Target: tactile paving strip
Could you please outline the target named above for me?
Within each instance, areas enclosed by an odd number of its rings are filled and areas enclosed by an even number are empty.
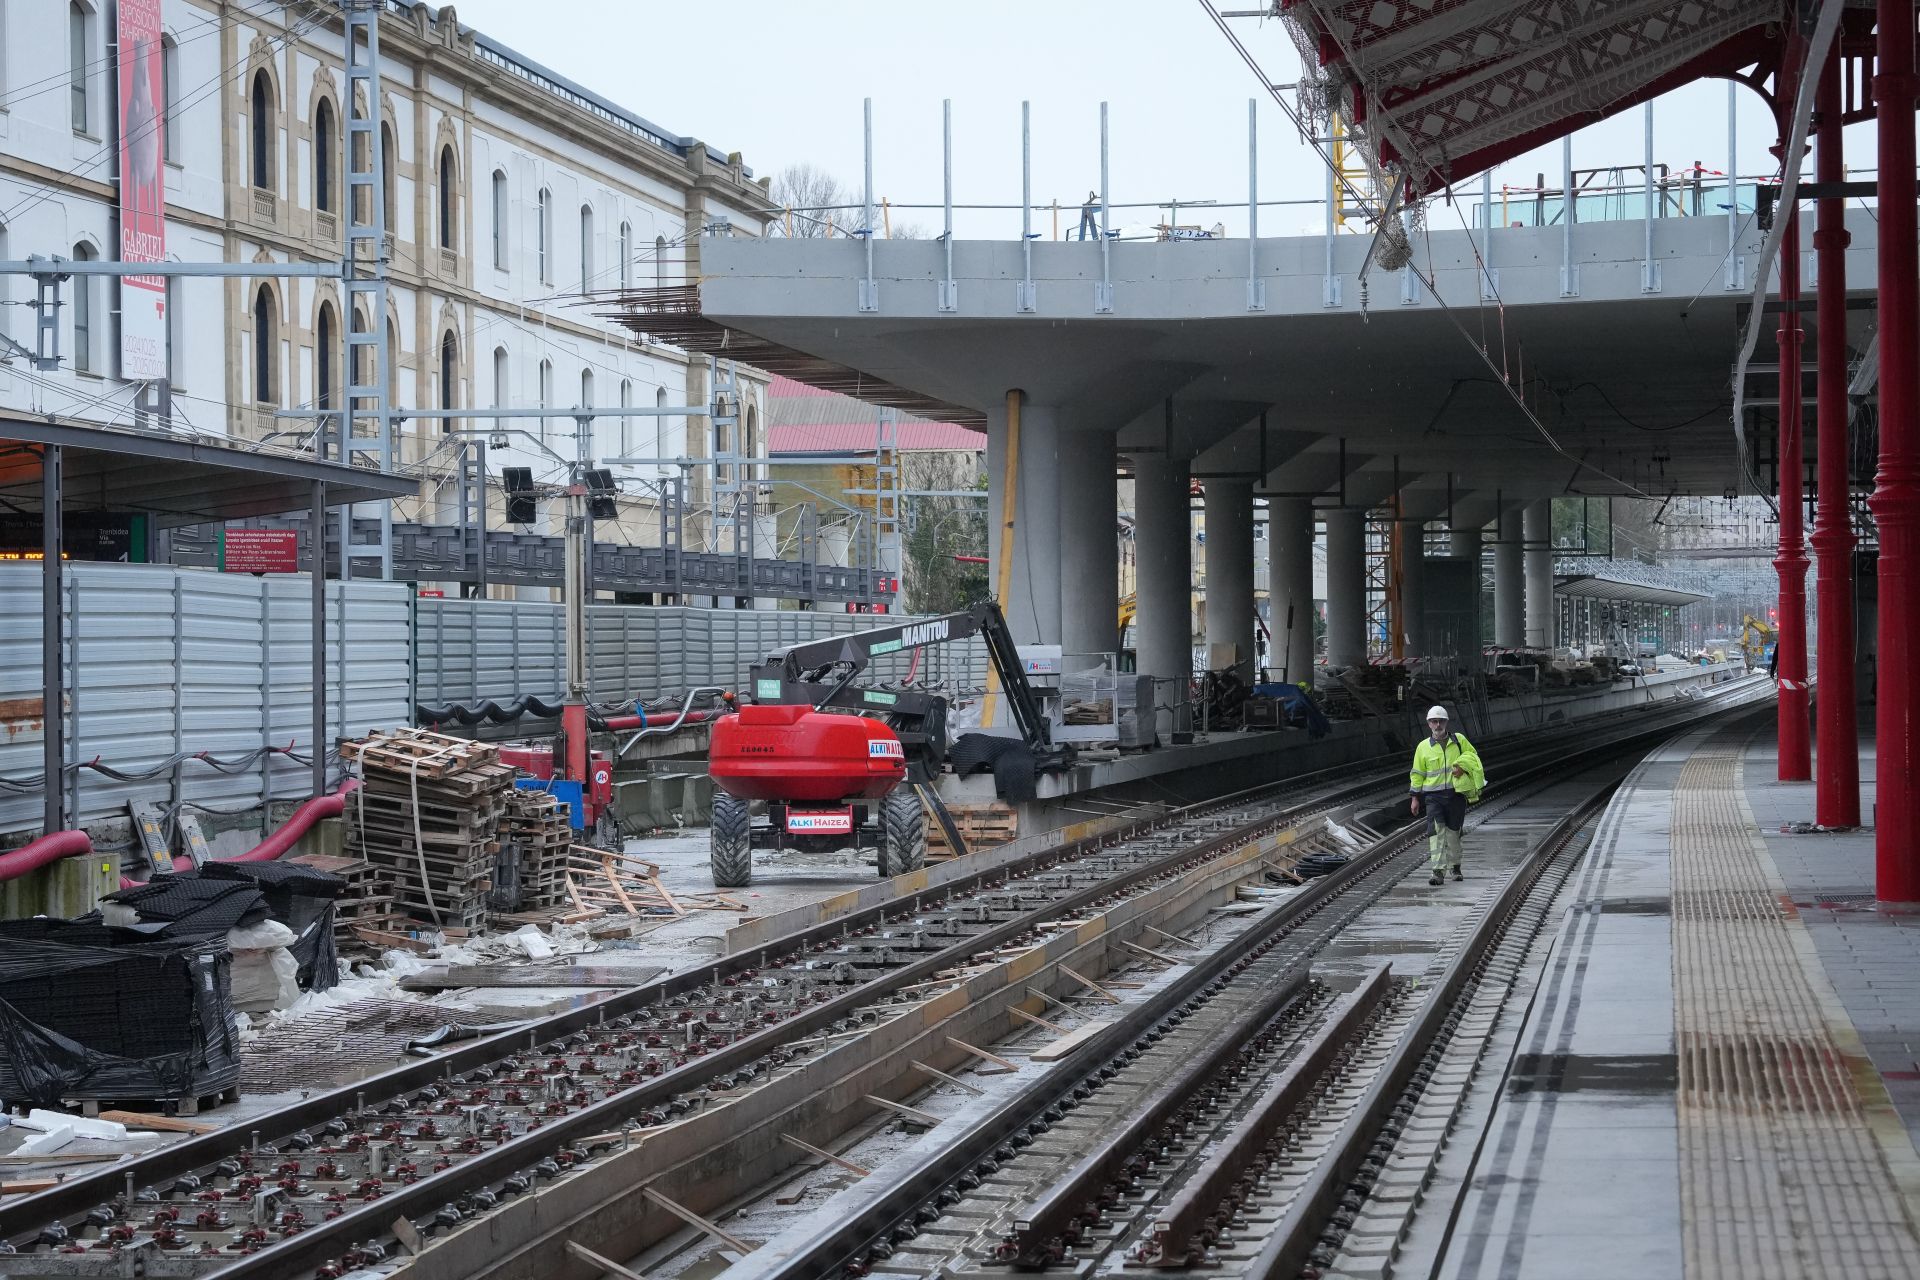
[[[1679,773],[1672,804],[1673,974],[1677,1044],[1680,1179],[1685,1271],[1690,1280],[1763,1280],[1774,1277],[1912,1277],[1920,1274],[1920,1240],[1911,1211],[1876,1138],[1855,1062],[1836,1040],[1826,1016],[1834,997],[1809,948],[1801,946],[1743,792],[1739,754],[1744,734],[1726,730],[1703,743]]]

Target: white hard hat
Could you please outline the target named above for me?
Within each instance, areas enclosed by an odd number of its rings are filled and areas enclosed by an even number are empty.
[[[1446,708],[1436,705],[1429,709],[1426,716],[1426,720],[1440,720],[1445,721],[1450,720]]]

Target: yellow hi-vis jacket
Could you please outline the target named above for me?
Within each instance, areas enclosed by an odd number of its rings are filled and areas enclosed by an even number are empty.
[[[1410,791],[1415,794],[1460,791],[1471,802],[1476,802],[1485,783],[1483,765],[1473,745],[1460,733],[1451,731],[1441,743],[1435,743],[1430,736],[1423,738],[1415,750],[1409,781]],[[1455,777],[1456,766],[1463,771],[1461,776]]]

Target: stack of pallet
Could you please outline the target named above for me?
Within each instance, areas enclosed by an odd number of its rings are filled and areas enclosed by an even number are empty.
[[[519,788],[508,795],[499,833],[502,844],[517,852],[520,893],[519,909],[526,910],[568,905],[567,874],[573,838],[567,807],[548,792]]]
[[[388,932],[403,918],[394,910],[394,899],[388,879],[370,863],[361,859],[309,853],[290,860],[341,877],[346,883],[346,888],[336,903],[335,930],[336,945],[342,947],[356,943],[355,927]]]
[[[997,846],[1016,838],[1018,831],[1018,814],[1008,805],[1000,801],[986,804],[957,804],[948,806],[950,815],[969,853]],[[929,860],[939,860],[954,857],[957,852],[950,845],[944,829],[929,809],[926,821]]]
[[[511,793],[515,770],[499,761],[497,748],[487,744],[404,727],[342,745],[342,755],[361,764],[362,784],[346,808],[347,849],[374,866],[391,884],[395,904],[409,915],[441,925],[472,929],[484,925],[487,913],[486,897],[498,848],[498,827]]]

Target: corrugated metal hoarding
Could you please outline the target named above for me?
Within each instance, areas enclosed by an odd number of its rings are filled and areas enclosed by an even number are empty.
[[[104,762],[124,772],[144,772],[183,750],[230,758],[268,745],[289,746],[304,755],[311,749],[310,581],[303,575],[252,577],[162,566],[73,563],[65,571],[68,760]],[[327,705],[330,738],[411,722],[410,588],[402,584],[330,583]],[[42,771],[41,575],[38,565],[0,566],[0,702],[11,712],[0,725],[0,832],[39,828],[42,789],[18,783]],[[194,761],[149,782],[123,783],[86,769],[69,776],[81,823],[121,814],[130,798],[167,802],[179,795],[216,808],[244,809],[259,805],[263,791],[275,798],[304,798],[310,791],[307,767],[274,756],[270,777],[261,763],[230,774]],[[338,666],[343,642],[350,659],[344,684]]]
[[[850,615],[825,612],[710,609],[674,606],[593,605],[588,608],[589,679],[595,699],[666,696],[703,686],[740,687],[754,663],[778,647],[912,620],[901,616]],[[425,598],[416,601],[416,671],[419,702],[434,705],[508,699],[525,694],[555,699],[563,690],[562,606],[556,603]],[[924,649],[915,680],[971,689],[985,684],[986,657],[983,642],[977,640]],[[881,658],[871,669],[873,681],[900,680],[909,672],[910,657]]]

